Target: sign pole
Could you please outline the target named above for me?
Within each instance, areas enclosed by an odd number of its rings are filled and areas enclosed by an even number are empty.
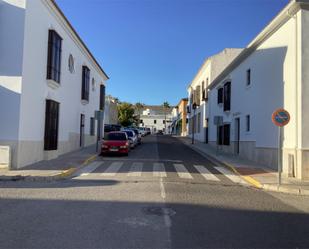
[[[278,133],[278,185],[281,185],[282,177],[282,165],[281,161],[282,157],[281,140],[282,127],[280,126],[279,125],[278,131],[279,135]]]

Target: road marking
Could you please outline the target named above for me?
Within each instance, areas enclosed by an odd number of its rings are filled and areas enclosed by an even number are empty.
[[[165,171],[165,168],[163,163],[154,163],[153,166],[153,176],[158,177],[167,177],[167,175]]]
[[[89,175],[92,172],[98,167],[102,165],[102,162],[96,161],[94,162],[93,162],[88,165],[82,169],[80,173],[77,177],[81,176],[80,177]]]
[[[194,165],[194,166],[199,173],[207,180],[214,181],[220,181],[220,179],[219,179],[207,169],[204,166],[200,165]]]
[[[166,198],[166,194],[163,182],[162,177],[160,180],[160,188],[161,192],[161,196],[164,200]]]
[[[128,176],[140,176],[142,175],[142,171],[143,163],[139,162],[136,162],[132,163],[132,165],[130,169],[130,173],[129,171]]]
[[[175,170],[176,168],[177,173],[180,178],[192,179],[193,178],[189,172],[188,171],[183,164],[174,164]]]
[[[240,177],[236,175],[230,171],[225,168],[221,167],[213,167],[217,170],[232,181],[236,183],[247,184],[247,182],[245,181]]]
[[[104,171],[105,172],[100,175],[103,176],[115,176],[116,174],[122,166],[123,164],[123,162],[114,162]]]

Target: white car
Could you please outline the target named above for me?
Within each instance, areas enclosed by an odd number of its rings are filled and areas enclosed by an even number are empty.
[[[127,135],[129,140],[130,146],[131,148],[135,148],[138,144],[138,138],[134,131],[130,130],[125,130],[127,129],[123,130],[123,133],[124,131]]]

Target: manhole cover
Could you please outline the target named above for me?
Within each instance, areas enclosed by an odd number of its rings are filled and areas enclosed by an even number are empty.
[[[143,212],[149,215],[154,215],[161,216],[165,215],[172,216],[176,214],[176,213],[173,209],[166,207],[145,207],[144,209],[143,207]]]

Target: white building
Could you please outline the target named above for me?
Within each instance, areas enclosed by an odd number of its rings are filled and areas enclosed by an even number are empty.
[[[104,108],[105,82],[108,77],[53,0],[0,0],[0,32],[1,36],[0,51],[0,145],[10,145],[12,150],[12,168],[19,168],[41,160],[53,158],[59,155],[79,148],[94,143],[96,139],[96,122],[94,118],[94,111]]]
[[[140,116],[140,127],[143,127],[150,128],[152,133],[154,133],[160,130],[167,134],[171,133],[170,132],[170,128],[172,117],[172,108],[165,108],[162,106],[144,106],[142,113]]]
[[[104,116],[104,123],[107,124],[115,124],[115,125],[119,123],[118,120],[118,110],[117,105],[118,107],[117,99],[109,95],[107,95],[105,99]]]
[[[206,90],[212,80],[216,78],[224,69],[243,49],[229,48],[224,50],[217,54],[207,58],[195,76],[190,84],[187,89],[188,93],[189,106],[188,110],[188,134],[191,138],[194,129],[194,135],[197,140],[204,142],[208,141],[207,132],[207,120],[205,115],[206,111],[206,105],[208,96]],[[193,103],[198,104],[194,112],[192,107]]]
[[[278,108],[284,108],[290,113],[291,119],[289,124],[283,128],[282,150],[283,174],[287,177],[295,177],[299,179],[309,179],[309,55],[309,0],[292,0],[232,62],[214,79],[210,83],[208,87],[208,95],[206,120],[208,119],[208,141],[211,146],[216,146],[217,143],[221,144],[221,149],[225,152],[266,165],[276,169],[278,160],[278,128],[271,122],[272,112]],[[222,117],[223,123],[218,129],[214,124],[215,115]]]

